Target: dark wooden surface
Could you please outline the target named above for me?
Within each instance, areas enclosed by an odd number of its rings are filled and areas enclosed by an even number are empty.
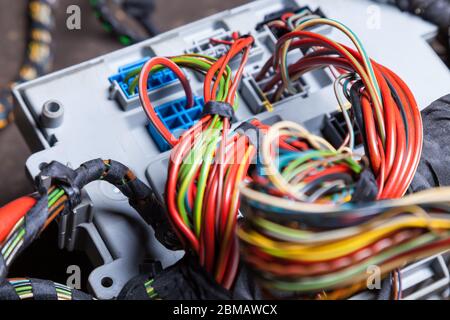
[[[55,58],[54,71],[117,49],[121,47],[119,43],[104,32],[95,18],[90,8],[87,0],[57,0],[58,4],[56,11],[56,29],[54,38],[55,48]],[[0,0],[0,86],[6,85],[15,75],[20,66],[25,46],[26,22],[26,0]],[[0,132],[0,205],[32,191],[32,185],[25,174],[24,164],[30,153],[16,126],[13,124],[6,129]],[[170,29],[226,9],[232,8],[249,1],[240,0],[156,0],[157,10],[154,16],[155,25],[162,31]],[[82,31],[70,31],[65,28],[66,9],[69,4],[79,4],[82,10]]]

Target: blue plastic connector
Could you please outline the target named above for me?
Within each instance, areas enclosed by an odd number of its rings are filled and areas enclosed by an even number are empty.
[[[155,106],[155,111],[163,123],[175,137],[179,137],[184,132],[193,126],[200,118],[204,104],[204,99],[201,97],[194,97],[194,105],[188,109],[185,108],[186,104],[186,98],[177,99],[156,107]],[[161,151],[166,151],[170,149],[170,146],[160,134],[151,122],[148,126],[149,132]]]
[[[118,73],[108,78],[111,84],[116,80],[121,89],[127,98],[130,99],[136,97],[138,94],[138,89],[137,85],[133,92],[129,92],[129,87],[137,75],[129,78],[126,82],[125,79],[129,73],[138,69],[142,67],[150,58],[147,57],[132,63],[123,66],[118,69]],[[177,81],[177,77],[171,70],[167,69],[163,69],[159,71],[151,74],[148,80],[148,90],[152,91],[174,82]]]

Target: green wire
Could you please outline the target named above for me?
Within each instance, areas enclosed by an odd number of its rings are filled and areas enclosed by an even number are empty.
[[[270,232],[283,236],[288,236],[292,239],[297,240],[305,240],[309,239],[314,236],[315,233],[299,229],[294,229],[272,222],[261,217],[256,217],[256,216],[252,219],[252,223],[259,227],[267,230]]]
[[[7,258],[8,258],[11,253],[15,248],[20,240],[24,237],[25,233],[25,228],[22,227],[18,233],[14,240],[11,244],[7,249],[5,253],[4,252],[4,257]]]
[[[212,120],[208,129],[196,140],[194,145],[183,159],[177,178],[180,182],[177,198],[177,204],[179,208],[180,215],[186,225],[191,228],[192,224],[191,219],[193,219],[195,232],[197,236],[200,234],[201,226],[201,218],[203,198],[205,192],[207,179],[214,156],[214,154],[221,137],[218,133],[223,129],[223,123],[219,116],[215,115]],[[181,55],[183,56],[171,57],[170,60],[179,66],[192,69],[203,72],[208,72],[213,64],[218,59],[202,55]],[[228,95],[232,79],[232,73],[231,68],[227,65],[224,75],[220,80],[216,96],[216,101],[224,101]],[[200,167],[200,172],[198,180],[198,188],[194,205],[193,216],[191,217],[185,201],[189,186]],[[134,93],[139,81],[139,74],[143,68],[137,68],[127,74],[124,80],[127,84],[132,79],[129,89],[129,93]],[[166,67],[158,65],[152,68],[151,72],[156,72]],[[238,99],[236,99],[233,107],[236,111],[238,104]]]
[[[15,290],[19,295],[26,293],[31,293],[32,291],[32,287],[31,285],[28,285],[24,286],[16,287]]]
[[[197,188],[197,192],[194,204],[194,224],[196,235],[198,236],[200,235],[201,227],[203,203],[207,180],[211,165],[213,161],[215,151],[217,147],[218,141],[220,140],[220,136],[216,136],[209,144],[205,155],[199,176]]]
[[[358,265],[329,275],[316,277],[306,277],[299,281],[281,281],[267,282],[266,285],[275,289],[285,291],[295,291],[300,292],[321,290],[338,285],[349,278],[351,278],[365,272],[369,266],[376,265],[380,265],[385,261],[413,249],[430,243],[439,238],[436,235],[428,233],[396,247],[388,249],[377,256],[373,257]],[[268,249],[264,249],[262,250],[272,255],[275,251]]]
[[[52,199],[49,199],[48,206],[49,208],[58,201],[58,199],[62,197],[64,195],[65,191],[61,189]]]
[[[318,156],[322,156],[324,161],[328,156],[335,156],[340,153],[333,151],[319,150],[317,151],[313,151],[301,157],[297,158],[293,161],[291,161],[289,165],[283,170],[282,175],[286,180],[290,180],[301,172],[315,164],[308,163],[301,165],[303,163],[308,160],[309,160]],[[350,157],[336,162],[340,162],[344,161],[347,162],[352,170],[357,173],[361,173],[361,167],[353,158]]]
[[[62,189],[56,188],[54,188],[56,189],[52,191],[48,197],[49,201],[55,197],[60,191]]]
[[[173,62],[180,66],[189,68],[196,69],[207,72],[211,68],[211,64],[195,58],[196,57],[184,56],[170,58]],[[227,65],[226,72],[227,76],[225,81],[223,77],[218,84],[220,88],[218,94],[218,100],[222,100],[227,96],[228,92],[229,84],[231,80],[231,68]],[[129,89],[129,94],[133,94],[139,81],[139,77],[136,76],[140,74],[142,67],[131,71],[127,75],[124,80],[124,82],[128,82],[132,77],[135,77],[130,85],[128,91]],[[165,67],[158,65],[152,68],[151,72],[157,72],[165,68]],[[218,60],[213,58],[205,56],[199,56],[205,58],[212,59],[212,61]]]
[[[328,19],[335,22],[336,22],[352,34],[355,38],[359,45],[362,50],[364,58],[369,68],[369,71],[373,80],[379,96],[381,102],[381,91],[376,77],[375,74],[372,63],[360,39],[359,38],[352,30],[342,23],[338,21],[333,19]]]
[[[191,226],[191,224],[188,217],[185,200],[186,195],[190,183],[194,178],[198,168],[201,164],[204,152],[207,147],[205,144],[201,144],[199,150],[195,149],[191,149],[193,160],[191,164],[191,157],[187,157],[188,161],[184,160],[181,169],[186,170],[186,172],[183,176],[182,182],[180,186],[177,198],[177,203],[180,209],[180,213],[185,223]],[[209,140],[213,139],[212,132],[207,131],[202,140]]]

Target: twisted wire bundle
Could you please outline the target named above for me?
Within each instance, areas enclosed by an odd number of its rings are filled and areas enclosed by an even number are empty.
[[[316,297],[322,293],[334,294],[340,290],[340,297],[351,294],[366,287],[370,267],[377,266],[382,276],[413,261],[441,252],[450,247],[450,189],[435,189],[397,199],[354,203],[351,199],[363,168],[362,162],[349,152],[334,150],[320,138],[314,136],[297,124],[289,122],[280,122],[271,127],[263,142],[261,154],[262,159],[252,175],[252,181],[241,188],[242,210],[245,217],[239,231],[243,258],[255,272],[263,287],[273,294],[280,293],[285,297]],[[279,141],[285,137],[303,147],[295,151],[280,147]]]

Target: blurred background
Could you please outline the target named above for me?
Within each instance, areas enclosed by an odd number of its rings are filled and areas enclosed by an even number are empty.
[[[53,32],[52,51],[54,55],[53,70],[58,70],[124,47],[123,41],[113,34],[99,21],[98,16],[89,0],[56,0],[54,5],[55,21],[55,27]],[[27,43],[28,17],[28,0],[0,0],[0,87],[4,87],[16,77],[24,58]],[[30,153],[15,124],[11,123],[8,127],[0,131],[0,175],[2,179],[0,185],[0,206],[15,198],[33,191],[32,185],[25,173],[24,164]],[[160,33],[221,11],[249,2],[248,0],[154,0],[154,11],[151,15],[152,24]],[[71,30],[66,29],[67,7],[74,4],[78,5],[81,9],[81,30]]]

